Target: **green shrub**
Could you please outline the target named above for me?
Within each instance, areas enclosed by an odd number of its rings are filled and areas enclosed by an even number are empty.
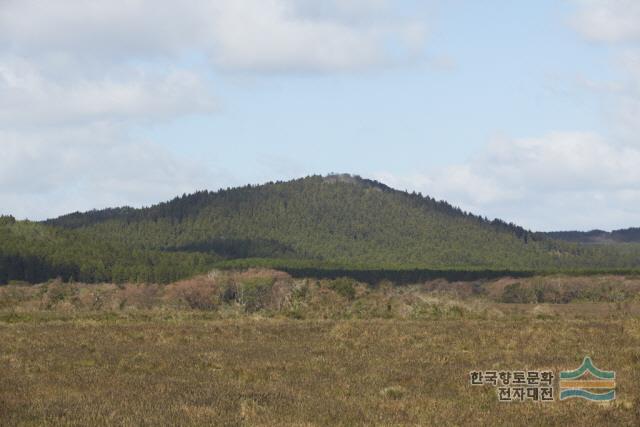
[[[343,277],[341,278],[335,279],[328,283],[328,287],[340,295],[350,300],[354,299],[356,292],[355,287],[356,281],[350,278]]]

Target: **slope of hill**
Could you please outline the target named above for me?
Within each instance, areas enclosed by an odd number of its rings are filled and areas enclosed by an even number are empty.
[[[146,250],[201,252],[212,253],[227,259],[252,257],[265,258],[306,259],[372,266],[436,268],[590,268],[595,266],[630,267],[639,265],[637,254],[632,251],[606,251],[554,241],[543,235],[532,233],[520,227],[497,220],[491,221],[462,211],[450,205],[419,194],[397,191],[375,181],[348,175],[331,175],[326,177],[313,176],[297,180],[187,195],[144,209],[123,208],[72,214],[48,221],[48,225],[71,229],[94,239]]]

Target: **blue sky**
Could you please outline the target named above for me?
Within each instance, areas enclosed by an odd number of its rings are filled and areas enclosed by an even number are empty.
[[[592,0],[519,2],[499,1],[273,0],[187,0],[180,7],[169,1],[58,2],[44,10],[33,0],[10,0],[0,5],[0,145],[7,159],[0,168],[0,212],[37,220],[71,211],[118,205],[145,206],[186,192],[335,172],[349,172],[380,180],[396,188],[420,191],[489,217],[499,217],[536,230],[640,227],[640,176],[636,166],[640,158],[640,63],[640,6],[631,0]]]
[[[598,101],[585,101],[567,91],[579,91],[575,78],[581,74],[597,78],[608,78],[611,74],[606,51],[586,43],[567,26],[570,8],[558,8],[555,1],[541,2],[535,7],[524,7],[505,1],[483,4],[457,1],[435,8],[435,17],[424,16],[425,25],[430,31],[423,58],[411,65],[360,72],[240,76],[216,73],[213,85],[222,102],[220,114],[210,117],[186,118],[151,131],[148,136],[173,148],[175,152],[206,153],[214,158],[220,156],[237,168],[254,161],[256,168],[241,177],[252,181],[270,179],[269,165],[262,161],[268,156],[291,163],[292,173],[315,169],[321,172],[346,171],[373,174],[386,169],[398,172],[436,166],[466,158],[495,134],[532,135],[557,128],[602,130]],[[215,141],[233,141],[232,148]],[[183,141],[186,134],[191,143],[186,148]]]

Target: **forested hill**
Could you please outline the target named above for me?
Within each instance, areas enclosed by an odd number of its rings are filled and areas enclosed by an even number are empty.
[[[10,217],[0,217],[0,283],[15,280],[39,281],[56,276],[89,282],[130,280],[165,282],[207,270],[221,261],[240,260],[262,263],[275,262],[279,265],[330,265],[342,268],[467,270],[478,269],[538,270],[620,268],[640,268],[640,245],[584,245],[559,241],[499,220],[490,221],[426,196],[394,190],[378,182],[348,175],[314,176],[296,180],[186,195],[148,208],[136,209],[128,207],[70,214],[40,223],[17,221]]]
[[[545,233],[547,237],[554,239],[577,243],[598,244],[632,243],[640,243],[640,228],[630,228],[626,229],[614,230],[610,232],[599,230],[594,230],[585,232],[575,231],[569,231],[551,232]]]
[[[209,253],[226,259],[249,258],[305,259],[371,266],[401,266],[427,268],[591,268],[595,266],[629,267],[639,265],[635,253],[614,253],[558,242],[499,220],[490,221],[429,197],[392,189],[378,182],[348,175],[329,175],[209,192],[203,191],[143,209],[123,208],[72,214],[48,221],[47,225],[70,229],[97,240],[147,250]]]
[[[123,208],[72,214],[51,220],[45,224],[71,229],[98,240],[138,248],[168,251],[192,251],[213,253],[226,258],[258,257],[319,260],[364,265],[406,265],[426,267],[486,266],[515,267],[533,266],[551,261],[548,244],[538,243],[531,233],[519,227],[499,221],[490,222],[428,197],[397,191],[377,182],[347,175],[333,175],[326,177],[314,176],[298,180],[187,195],[144,209]]]

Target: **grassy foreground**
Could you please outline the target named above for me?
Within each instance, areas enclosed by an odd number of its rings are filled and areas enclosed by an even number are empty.
[[[11,315],[4,306],[0,320],[0,425],[490,425],[640,425],[640,322],[635,309],[634,284],[626,283],[628,293],[623,302],[571,301],[565,304],[510,303],[493,301],[529,298],[528,283],[489,283],[483,296],[446,295],[445,285],[425,284],[418,288],[363,290],[358,284],[353,295],[338,284],[311,284],[292,316],[283,303],[280,309],[265,307],[247,312],[238,301],[202,309],[178,307],[161,295],[162,308],[127,307],[121,303],[102,309],[73,308],[73,291],[60,296],[59,284],[54,286],[55,304],[42,288],[11,288],[4,288],[0,301],[13,297]],[[494,387],[470,387],[468,373],[472,370],[574,370],[588,354],[599,368],[616,371],[617,398],[613,403],[599,404],[580,400],[546,403],[498,403]],[[590,294],[606,299],[605,292],[594,292],[603,286],[584,283]],[[554,284],[553,289],[573,289],[571,279],[569,284]],[[78,286],[81,305],[86,289]]]
[[[3,425],[206,425],[324,425],[387,424],[520,425],[525,418],[530,425],[636,425],[640,420],[639,403],[640,323],[636,320],[604,322],[539,320],[533,321],[404,321],[388,320],[360,321],[261,320],[123,322],[70,321],[41,324],[21,323],[0,326],[0,341],[4,344],[0,358],[0,415]],[[468,371],[475,369],[563,369],[575,367],[586,353],[618,373],[618,399],[612,404],[597,404],[581,401],[542,403],[499,403],[493,388],[473,388],[468,385]]]

